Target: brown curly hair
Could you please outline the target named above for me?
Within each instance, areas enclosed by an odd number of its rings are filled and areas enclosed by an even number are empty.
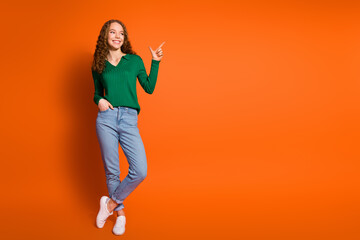
[[[92,65],[92,70],[97,72],[101,74],[105,66],[105,61],[106,57],[109,52],[108,39],[108,34],[111,23],[115,22],[119,23],[122,27],[124,31],[124,42],[122,46],[121,45],[121,50],[123,53],[130,54],[136,54],[136,52],[132,50],[132,47],[130,42],[129,39],[127,30],[124,24],[120,21],[115,19],[112,19],[106,22],[105,22],[100,31],[97,42]]]

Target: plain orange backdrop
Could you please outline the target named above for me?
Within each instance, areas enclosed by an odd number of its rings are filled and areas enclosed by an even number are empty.
[[[104,171],[95,130],[95,122],[98,110],[93,101],[94,88],[90,68],[100,27],[109,19],[118,19],[125,22],[133,48],[143,59],[149,74],[151,57],[148,45],[155,49],[164,41],[164,56],[160,64],[157,84],[153,95],[146,94],[137,82],[137,89],[141,111],[138,124],[147,154],[148,176],[124,202],[127,221],[124,239],[234,239],[341,240],[360,239],[359,217],[360,101],[360,48],[359,15],[360,5],[358,1],[237,1],[233,0],[211,1],[21,1],[1,3],[1,84],[1,164],[0,234],[2,239],[114,239],[111,230],[116,218],[111,217],[103,229],[96,229],[95,222],[100,197],[107,193]],[[120,147],[121,180],[126,176],[128,164]]]

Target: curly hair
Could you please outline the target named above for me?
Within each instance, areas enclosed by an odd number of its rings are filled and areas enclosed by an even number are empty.
[[[124,41],[122,47],[121,45],[121,50],[123,53],[130,54],[136,54],[136,52],[132,50],[132,47],[130,42],[129,39],[127,30],[124,24],[120,21],[115,19],[112,19],[106,22],[105,22],[100,31],[97,42],[95,51],[93,57],[92,70],[98,72],[100,75],[103,71],[105,66],[105,61],[106,57],[109,52],[108,39],[108,34],[111,23],[115,22],[119,23],[122,27],[124,31]]]

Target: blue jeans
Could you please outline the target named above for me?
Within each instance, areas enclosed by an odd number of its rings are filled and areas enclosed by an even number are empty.
[[[109,108],[103,112],[99,110],[96,120],[96,132],[100,146],[103,163],[105,171],[107,187],[109,193],[109,197],[119,204],[114,210],[117,211],[124,208],[123,202],[128,195],[143,181],[147,174],[147,161],[144,146],[137,125],[138,119],[137,110],[133,108],[120,106],[122,107],[114,107],[114,109]],[[119,143],[127,159],[129,166],[128,174],[121,182],[120,178],[119,155],[118,151],[119,147]]]

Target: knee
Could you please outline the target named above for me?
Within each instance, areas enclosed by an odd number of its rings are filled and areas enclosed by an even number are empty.
[[[139,170],[135,171],[132,175],[131,173],[131,179],[132,177],[133,181],[137,182],[141,182],[146,178],[147,174],[147,170],[145,169],[143,170]]]
[[[146,169],[142,171],[139,171],[137,175],[137,179],[140,181],[142,181],[146,178],[147,174],[147,170]]]

